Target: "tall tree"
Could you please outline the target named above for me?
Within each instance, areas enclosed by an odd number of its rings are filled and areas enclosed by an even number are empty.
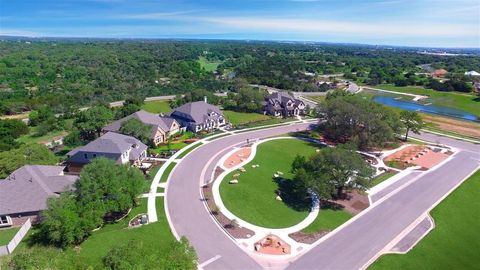
[[[131,118],[121,124],[120,132],[123,134],[135,137],[136,138],[147,144],[150,140],[150,136],[152,132],[152,127],[143,123],[139,120],[135,118]]]
[[[405,110],[400,113],[400,119],[405,127],[406,131],[404,140],[407,141],[409,132],[411,131],[416,134],[419,134],[421,129],[423,128],[425,124],[424,123],[421,117],[417,112],[413,111],[407,111]]]
[[[46,146],[35,143],[27,144],[21,145],[18,148],[0,152],[0,178],[4,178],[17,169],[24,165],[30,164],[43,165],[53,165],[57,163],[58,159]]]
[[[99,136],[100,136],[102,128],[111,121],[113,120],[113,113],[111,109],[104,106],[95,106],[91,108],[78,114],[74,122],[75,127],[81,132],[81,135],[84,140],[92,140]]]

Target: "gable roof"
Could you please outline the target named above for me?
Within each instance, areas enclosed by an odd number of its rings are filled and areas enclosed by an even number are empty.
[[[171,117],[179,117],[188,120],[189,122],[202,123],[209,119],[216,120],[222,116],[223,118],[223,114],[219,108],[213,105],[207,103],[203,101],[196,101],[198,102],[193,102],[185,104],[175,109],[170,113]],[[212,112],[216,113],[216,117],[211,115]]]
[[[66,163],[75,163],[84,164],[88,163],[92,159],[85,158],[84,153],[92,153],[118,161],[123,153],[130,149],[131,149],[129,160],[135,160],[139,158],[143,151],[147,150],[147,146],[137,139],[133,137],[113,132],[108,132],[100,137],[84,146],[76,148],[66,154],[69,158]]]
[[[143,110],[139,111],[134,113],[116,121],[104,127],[103,130],[108,131],[118,132],[120,130],[122,123],[123,123],[131,119],[137,119],[143,123],[152,127],[151,136],[153,138],[159,128],[165,132],[170,132],[172,126],[176,119],[169,117],[162,116],[158,114],[150,113]]]
[[[287,107],[287,103],[290,101],[294,104],[290,106],[296,105],[297,106],[302,103],[304,102],[302,100],[296,99],[286,92],[282,91],[278,91],[280,92],[275,92],[270,95],[267,99],[269,103],[275,107],[278,107],[277,103],[278,104],[282,107]]]
[[[13,172],[5,179],[0,181],[0,215],[4,215],[18,213],[33,212],[46,209],[47,205],[47,200],[49,197],[56,196],[60,193],[71,189],[78,176],[70,175],[63,175],[64,166],[29,165],[25,165]]]

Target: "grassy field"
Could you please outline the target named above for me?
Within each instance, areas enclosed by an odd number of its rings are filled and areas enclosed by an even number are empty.
[[[234,126],[247,124],[248,123],[262,121],[266,120],[273,119],[273,117],[257,113],[246,113],[227,110],[223,111],[224,115],[228,121],[229,122]]]
[[[146,101],[142,107],[142,109],[148,112],[155,113],[164,113],[168,112],[172,110],[169,104],[169,101],[165,100],[158,100],[154,101]]]
[[[326,97],[327,96],[322,95],[324,96],[306,96],[304,97],[308,99],[319,103],[324,101]]]
[[[397,87],[392,85],[386,84],[383,84],[372,87],[374,88],[395,91],[405,93],[410,93],[420,95],[426,95],[430,97],[424,102],[431,103],[436,105],[454,108],[462,110],[480,117],[480,98],[472,94],[463,93],[455,92],[446,92],[436,91],[431,89],[427,89],[420,87]]]
[[[370,269],[437,269],[479,269],[478,261],[480,248],[480,212],[480,202],[478,199],[478,192],[480,189],[480,171],[477,171],[473,176],[468,179],[456,190],[437,206],[432,210],[431,214],[435,222],[436,227],[408,253],[403,255],[384,255],[368,268]]]
[[[352,215],[344,210],[326,209],[321,209],[316,219],[307,227],[302,230],[302,232],[307,233],[313,233],[325,230],[331,231],[339,226],[344,223],[352,217]]]
[[[29,127],[30,131],[29,134],[27,134],[20,136],[17,140],[18,142],[25,143],[44,143],[51,142],[54,138],[62,136],[65,136],[69,133],[65,131],[56,131],[50,132],[43,136],[34,136],[35,132],[35,127]]]
[[[1,229],[0,232],[0,246],[7,245],[13,238],[19,229],[20,228],[11,228],[7,229]]]
[[[397,174],[397,172],[393,171],[391,172],[387,172],[380,175],[376,177],[370,182],[371,186],[372,187],[373,187],[388,179],[393,176]]]
[[[290,172],[292,162],[297,154],[308,156],[315,153],[317,146],[305,141],[296,139],[281,139],[263,143],[259,145],[255,157],[249,164],[245,166],[246,172],[241,174],[238,178],[239,184],[232,185],[228,183],[238,171],[231,173],[225,177],[220,186],[220,193],[224,204],[230,211],[239,217],[253,224],[270,228],[279,228],[288,227],[296,224],[305,218],[308,214],[308,210],[303,210],[299,211],[288,205],[284,202],[275,200],[276,190],[280,188],[273,178],[273,174],[279,171],[283,172],[286,181],[293,176]],[[260,165],[258,168],[251,168],[252,163]]]
[[[101,229],[92,233],[92,234],[86,241],[82,243],[78,249],[70,248],[63,250],[54,250],[52,261],[53,260],[57,261],[62,260],[72,265],[63,265],[63,269],[71,269],[75,262],[64,258],[70,258],[67,256],[74,256],[91,268],[88,269],[103,269],[102,262],[102,258],[114,247],[133,241],[140,241],[151,250],[166,250],[171,242],[176,241],[171,233],[168,223],[164,213],[164,203],[162,198],[156,198],[157,213],[159,218],[157,222],[134,229],[128,229],[127,225],[130,219],[136,215],[142,213],[147,213],[147,198],[140,200],[140,205],[132,210],[128,216],[118,223],[106,225]],[[25,240],[17,247],[14,254],[27,249],[39,250],[41,252],[46,249],[44,246],[28,246]],[[4,261],[9,259],[3,257]],[[35,231],[33,228],[30,232]]]
[[[176,163],[171,163],[165,170],[161,177],[160,182],[166,182],[168,179],[168,177],[171,172],[176,165]]]
[[[222,62],[220,61],[211,62],[204,57],[199,57],[199,59],[197,60],[200,64],[202,68],[209,72],[215,71],[217,68]]]

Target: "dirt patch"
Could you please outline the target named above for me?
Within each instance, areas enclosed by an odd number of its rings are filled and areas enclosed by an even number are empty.
[[[289,237],[300,243],[311,244],[312,244],[330,232],[331,231],[325,230],[323,230],[318,232],[312,233],[305,233],[301,231],[289,234]]]
[[[215,168],[214,177],[213,179],[217,179],[220,175],[220,174],[224,172],[224,170],[218,166]]]
[[[233,153],[225,160],[223,165],[224,167],[229,169],[241,163],[247,159],[250,156],[251,152],[251,147],[243,147]]]
[[[249,238],[255,234],[254,232],[246,228],[241,227],[236,224],[236,222],[229,219],[221,213],[216,204],[214,200],[212,191],[210,183],[202,188],[204,199],[212,215],[223,228],[233,237],[238,239],[242,239]]]
[[[434,123],[440,129],[473,137],[480,138],[480,124],[478,123],[458,120],[449,118],[434,116],[426,115],[422,115],[422,117],[425,121]]]
[[[427,169],[431,168],[448,158],[448,153],[442,152],[440,148],[430,147],[419,145],[411,145],[386,157],[385,160],[387,164],[390,164],[401,168],[415,165]]]

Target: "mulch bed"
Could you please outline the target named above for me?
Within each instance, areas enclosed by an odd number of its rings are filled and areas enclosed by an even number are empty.
[[[116,223],[121,220],[127,216],[131,209],[132,208],[130,208],[123,211],[108,213],[106,214],[104,218],[103,218],[105,223]]]
[[[215,168],[214,177],[213,179],[217,179],[220,175],[220,174],[224,172],[224,170],[218,166]]]
[[[300,243],[311,244],[312,244],[330,232],[331,231],[325,230],[321,230],[321,231],[313,233],[305,233],[301,231],[289,234],[289,237],[296,241]]]
[[[210,210],[210,212],[221,226],[233,237],[239,239],[252,237],[255,233],[248,229],[241,227],[237,225],[233,225],[231,220],[229,219],[220,212],[214,201],[211,186],[210,184],[203,187],[203,193],[205,202],[206,201],[207,205]]]

